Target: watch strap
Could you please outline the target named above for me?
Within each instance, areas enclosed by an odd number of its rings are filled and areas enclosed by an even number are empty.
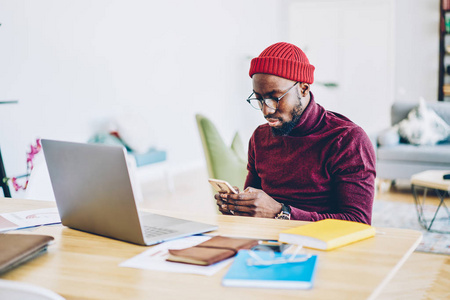
[[[274,218],[279,219],[285,219],[290,220],[291,213],[291,209],[290,206],[286,205],[283,203],[280,204],[282,205],[281,212]]]

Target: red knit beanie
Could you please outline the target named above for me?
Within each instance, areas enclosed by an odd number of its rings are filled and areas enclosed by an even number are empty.
[[[296,46],[292,44],[284,42],[280,42],[272,45],[267,48],[256,58],[252,59],[249,74],[251,78],[256,73],[270,74],[285,78],[290,80],[312,84],[314,80],[314,75],[313,75],[315,67],[309,63],[309,61],[304,52]]]

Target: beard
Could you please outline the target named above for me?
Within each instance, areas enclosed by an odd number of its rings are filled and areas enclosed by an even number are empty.
[[[284,122],[280,128],[277,128],[271,127],[272,133],[275,136],[285,136],[289,135],[292,130],[297,126],[299,122],[304,109],[301,102],[301,98],[299,96],[299,104],[292,110],[291,115],[291,120],[292,121]],[[266,116],[266,117],[270,118],[271,116],[270,115]],[[279,117],[280,121],[283,121],[280,119]]]

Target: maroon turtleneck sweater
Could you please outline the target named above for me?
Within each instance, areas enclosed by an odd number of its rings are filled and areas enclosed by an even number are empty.
[[[314,221],[331,218],[354,221],[371,224],[372,207],[374,194],[375,166],[375,153],[370,140],[365,132],[358,126],[342,115],[328,111],[314,101],[312,93],[309,103],[302,115],[299,123],[288,136],[273,136],[269,124],[260,125],[253,134],[249,142],[248,163],[248,174],[245,185],[260,189],[276,200],[291,206],[291,219],[297,220]]]

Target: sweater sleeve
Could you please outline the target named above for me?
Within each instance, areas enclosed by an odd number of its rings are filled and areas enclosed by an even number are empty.
[[[297,220],[315,221],[325,219],[339,219],[371,224],[372,208],[374,196],[375,184],[375,153],[369,138],[361,128],[356,127],[339,139],[332,149],[334,153],[330,157],[326,163],[326,167],[332,178],[335,207],[332,212],[323,213],[315,212],[310,212],[293,207],[291,207],[291,218]]]
[[[248,174],[245,182],[244,189],[250,186],[251,187],[261,189],[261,179],[258,175],[256,171],[255,162],[255,157],[254,136],[253,134],[249,141],[248,154],[248,162],[247,166]]]

